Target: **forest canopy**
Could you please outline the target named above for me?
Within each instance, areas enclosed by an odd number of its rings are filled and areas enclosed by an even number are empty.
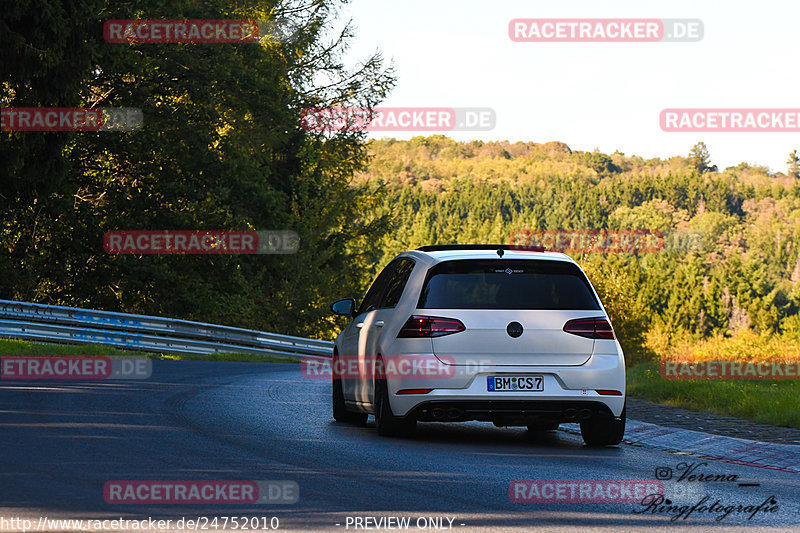
[[[385,209],[394,211],[393,228],[382,240],[383,264],[400,251],[432,243],[506,243],[516,230],[597,229],[644,229],[692,236],[691,245],[642,254],[573,254],[598,289],[626,348],[640,352],[648,338],[656,348],[681,340],[734,335],[741,331],[764,335],[800,336],[800,181],[790,174],[776,174],[744,163],[721,171],[710,165],[701,145],[684,156],[646,160],[637,156],[574,151],[563,143],[457,142],[441,135],[403,140],[386,139],[369,141],[370,164],[357,175],[357,182],[383,186],[386,190]]]

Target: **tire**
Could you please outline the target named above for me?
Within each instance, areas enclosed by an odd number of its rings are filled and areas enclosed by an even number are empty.
[[[595,417],[580,423],[581,433],[583,440],[587,446],[597,447],[615,445],[619,444],[623,440],[626,422],[626,407],[624,407],[619,420],[615,419],[610,420],[605,417]]]
[[[332,381],[332,411],[333,417],[336,421],[346,423],[361,425],[365,424],[368,416],[366,413],[348,411],[345,404],[341,379],[334,375]]]
[[[526,425],[529,432],[539,432],[552,431],[557,430],[559,426],[559,422],[547,421],[542,421],[531,424]]]
[[[387,384],[385,379],[379,377],[375,382],[375,424],[379,435],[384,436],[396,437],[408,435],[413,432],[416,426],[416,420],[413,418],[407,418],[397,417],[392,413],[389,401],[388,390]]]

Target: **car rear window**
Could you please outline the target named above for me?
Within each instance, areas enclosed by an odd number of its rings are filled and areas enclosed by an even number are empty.
[[[597,310],[602,309],[585,276],[576,265],[561,261],[499,260],[463,260],[443,262],[432,268],[429,272],[419,300],[418,308],[439,309],[578,310]]]

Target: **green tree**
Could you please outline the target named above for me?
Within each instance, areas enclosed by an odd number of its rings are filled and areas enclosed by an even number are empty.
[[[0,294],[4,297],[184,317],[294,333],[318,333],[329,327],[326,302],[341,293],[361,290],[359,266],[373,262],[380,236],[387,230],[387,213],[377,212],[381,190],[350,187],[351,178],[366,162],[363,132],[330,135],[303,130],[299,120],[304,108],[334,105],[375,106],[393,85],[395,79],[378,54],[363,59],[357,68],[345,67],[344,50],[353,35],[350,26],[329,38],[327,29],[345,0],[263,0],[188,2],[173,0],[78,0],[66,3],[54,0],[4,1],[0,33],[0,101],[8,107],[63,106],[141,107],[145,123],[139,132],[68,133],[2,132],[0,186],[2,193],[0,236],[4,251],[0,259]],[[301,234],[300,252],[297,256],[110,256],[102,250],[102,234],[113,229],[291,229]],[[300,28],[290,40],[271,36],[257,44],[111,44],[103,41],[103,21],[130,18],[157,19],[257,19]]]
[[[796,179],[800,179],[800,156],[798,156],[796,148],[790,153],[787,161],[788,169],[788,175]]]
[[[710,155],[707,147],[704,142],[700,141],[693,146],[689,154],[689,160],[691,165],[698,173],[702,173],[712,171],[716,171],[717,169],[716,165],[710,165]]]
[[[599,174],[604,175],[622,171],[614,162],[612,158],[596,150],[593,152],[586,154],[586,160],[588,165]]]

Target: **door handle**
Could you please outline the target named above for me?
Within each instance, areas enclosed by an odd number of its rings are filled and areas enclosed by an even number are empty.
[[[375,324],[376,327],[383,327],[384,325],[384,321],[377,321]]]
[[[363,327],[363,323],[364,322],[355,324],[355,327],[361,329]]]

